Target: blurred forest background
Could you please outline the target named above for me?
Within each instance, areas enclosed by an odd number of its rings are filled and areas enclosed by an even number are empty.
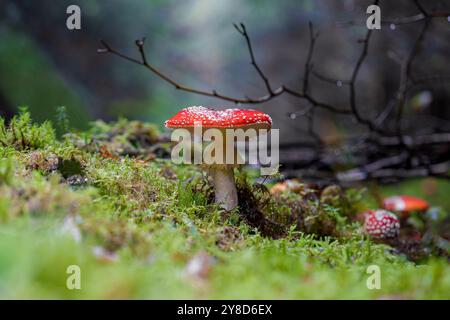
[[[366,9],[374,1],[356,0],[286,0],[280,1],[258,0],[197,0],[175,1],[149,0],[58,0],[1,0],[0,5],[0,110],[2,117],[10,118],[21,105],[28,105],[34,120],[55,119],[58,106],[66,106],[72,127],[83,129],[93,119],[113,120],[120,116],[152,122],[162,126],[164,120],[183,107],[194,105],[229,107],[230,103],[176,90],[143,68],[113,56],[97,54],[100,39],[104,39],[115,48],[132,56],[139,57],[133,40],[146,36],[146,50],[151,63],[180,83],[207,90],[216,90],[234,96],[261,96],[265,94],[265,86],[250,63],[245,41],[233,27],[233,23],[244,22],[251,37],[257,61],[275,87],[283,83],[300,89],[309,47],[310,35],[308,25],[310,21],[319,32],[312,63],[316,72],[345,82],[351,75],[362,48],[358,41],[366,35]],[[420,32],[420,24],[395,25],[383,23],[382,29],[374,32],[368,56],[358,76],[357,99],[360,112],[367,118],[374,118],[397,92],[401,74],[401,64]],[[415,86],[407,95],[405,131],[436,132],[450,132],[450,91],[445,80]],[[282,144],[316,140],[308,132],[308,117],[299,116],[308,106],[308,101],[282,96],[254,107],[272,114],[275,128],[280,128]],[[450,19],[444,18],[434,20],[414,63],[414,73],[422,75],[450,75],[449,53]],[[313,129],[325,143],[334,144],[345,134],[357,135],[364,130],[349,117],[340,116],[323,110],[318,110],[311,116],[315,118]],[[341,81],[327,81],[311,76],[310,86],[315,97],[344,109],[348,107],[348,91]],[[417,7],[412,0],[381,1],[382,21],[417,15]],[[80,5],[82,13],[82,29],[71,31],[66,28],[66,7],[71,4]],[[449,0],[422,1],[426,11],[441,12],[450,11]],[[390,126],[389,116],[383,125]],[[449,156],[447,147],[443,157]]]

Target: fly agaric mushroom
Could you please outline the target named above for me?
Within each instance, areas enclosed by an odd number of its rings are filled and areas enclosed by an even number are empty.
[[[404,214],[408,214],[412,212],[422,212],[428,209],[429,205],[426,201],[420,198],[404,195],[402,196],[396,196],[388,197],[383,200],[383,205],[384,209],[397,212]]]
[[[272,120],[270,116],[258,110],[246,109],[229,109],[218,111],[209,108],[198,106],[194,106],[183,109],[174,116],[165,122],[165,127],[173,129],[182,128],[194,133],[194,139],[198,139],[195,135],[195,127],[201,126],[206,129],[217,129],[221,131],[223,140],[222,151],[222,159],[228,159],[226,152],[226,145],[233,145],[233,152],[236,151],[234,145],[234,136],[232,141],[227,141],[226,129],[241,129],[245,130],[250,129],[271,129]],[[237,191],[234,178],[234,173],[233,169],[236,163],[231,164],[226,161],[219,163],[204,165],[208,173],[212,178],[215,190],[215,201],[224,209],[229,211],[235,208],[238,204]],[[237,162],[235,156],[233,161]],[[238,156],[237,152],[233,153]]]
[[[365,216],[364,229],[372,238],[379,239],[390,239],[395,238],[399,235],[400,229],[400,221],[396,215],[386,210],[379,209],[377,210],[369,210]]]

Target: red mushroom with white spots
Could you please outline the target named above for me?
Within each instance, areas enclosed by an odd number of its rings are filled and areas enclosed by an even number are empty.
[[[429,204],[424,200],[420,198],[415,197],[411,196],[404,195],[400,196],[394,196],[388,197],[383,200],[383,208],[387,210],[402,213],[404,216],[412,212],[421,212],[425,211],[429,208]]]
[[[215,128],[221,130],[222,134],[227,129],[256,129],[271,129],[272,120],[270,116],[258,110],[246,109],[237,109],[215,110],[209,108],[198,106],[194,106],[183,109],[174,116],[165,122],[165,127],[173,129],[182,128],[194,132],[194,128],[201,125],[205,129]],[[224,160],[221,164],[207,165],[207,171],[212,178],[215,190],[215,201],[223,208],[228,211],[234,209],[238,204],[237,190],[235,185],[233,168],[235,164],[226,163]],[[234,145],[234,141],[226,142],[226,134],[223,134],[223,159],[226,159],[226,147],[229,143]]]
[[[394,214],[385,210],[380,209],[376,210],[370,210],[366,213],[365,217],[364,228],[365,232],[375,239],[393,239],[398,237],[400,230],[400,222],[398,217]]]

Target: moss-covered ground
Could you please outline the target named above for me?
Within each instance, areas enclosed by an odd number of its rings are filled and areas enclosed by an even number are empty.
[[[448,220],[450,183],[433,180],[407,182],[377,190],[382,194],[423,192],[436,208],[417,220],[416,228],[428,236],[414,243],[392,244],[375,243],[365,236],[355,216],[365,208],[377,206],[373,196],[363,188],[344,190],[336,187],[317,189],[307,185],[299,193],[288,192],[272,195],[267,186],[255,182],[255,173],[247,169],[236,170],[241,207],[226,215],[213,202],[213,190],[207,176],[196,166],[174,166],[168,158],[169,145],[152,125],[122,120],[111,124],[96,121],[89,131],[67,133],[57,137],[51,123],[33,124],[26,111],[8,123],[0,122],[0,298],[38,298],[89,299],[93,298],[208,299],[438,299],[450,299],[450,266],[448,260]],[[68,276],[67,267],[78,265],[81,271],[81,290],[69,290],[66,285]],[[379,265],[381,272],[381,289],[371,290],[367,286],[369,265]]]

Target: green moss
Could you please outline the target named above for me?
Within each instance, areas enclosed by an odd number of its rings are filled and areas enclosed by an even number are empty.
[[[14,117],[7,126],[2,118],[0,122],[0,144],[4,147],[13,147],[20,150],[44,148],[55,143],[56,139],[54,130],[51,124],[47,121],[41,124],[36,124],[32,123],[30,115],[26,107],[23,107],[20,114]]]
[[[272,196],[265,187],[254,183],[254,178],[244,170],[236,173],[241,207],[227,216],[213,202],[212,182],[195,166],[175,166],[161,153],[155,153],[156,148],[162,148],[159,132],[151,125],[123,120],[110,124],[97,121],[87,133],[71,133],[58,140],[50,123],[38,125],[32,123],[26,111],[6,125],[1,121],[0,176],[0,298],[236,298],[290,299],[295,298],[445,298],[450,298],[450,266],[445,258],[431,256],[420,266],[397,254],[387,245],[373,243],[361,234],[359,224],[351,220],[359,210],[369,204],[362,202],[361,191],[330,188],[326,191],[305,188],[303,194],[284,193],[279,196]],[[368,265],[379,265],[382,273],[381,290],[369,290],[366,285]],[[81,267],[82,290],[67,290],[68,265],[77,265]],[[201,272],[194,272],[187,267],[192,259],[200,259]]]

